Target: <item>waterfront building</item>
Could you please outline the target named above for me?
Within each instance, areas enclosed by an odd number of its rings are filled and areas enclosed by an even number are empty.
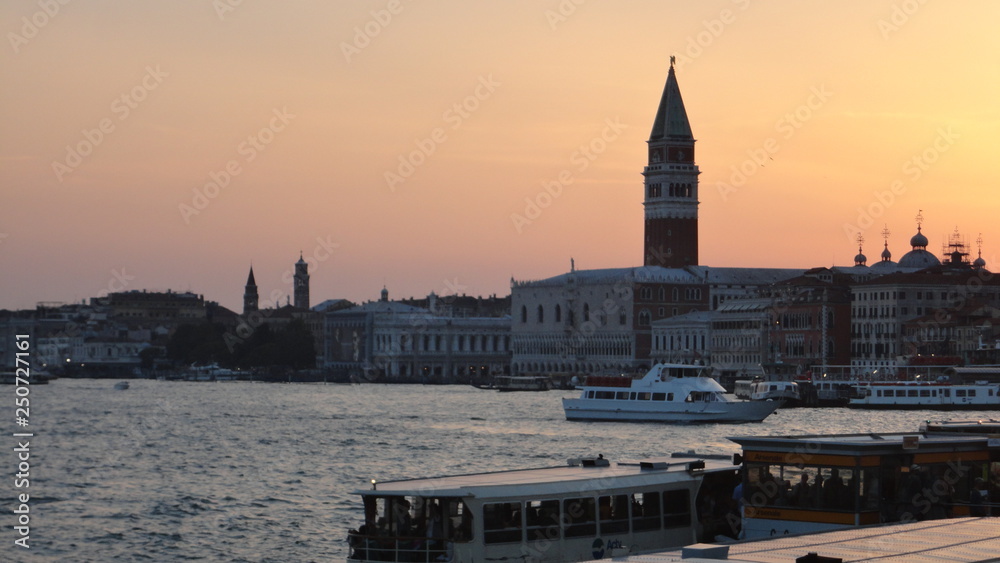
[[[716,315],[716,311],[693,311],[688,313],[654,321],[651,328],[652,344],[650,359],[652,363],[679,363],[692,364],[700,362],[711,366],[712,360],[710,351],[712,322]]]
[[[836,269],[826,268],[817,268],[807,271],[804,275],[775,284],[767,291],[773,299],[769,336],[770,346],[774,349],[774,362],[794,366],[801,372],[830,365],[847,365],[850,360],[850,322],[851,300],[850,285],[853,281],[853,277]]]
[[[35,311],[29,310],[12,311],[8,310],[0,310],[0,363],[5,371],[11,371],[18,367],[16,361],[16,353],[20,351],[17,346],[18,339],[16,335],[28,335],[31,363],[34,370],[42,366],[39,362],[38,336],[35,330],[36,324]]]
[[[877,277],[852,287],[851,338],[851,365],[855,375],[893,374],[917,355],[928,349],[922,338],[938,339],[968,306],[1000,306],[1000,280],[987,270],[982,257],[970,262],[964,244],[954,235],[945,247],[951,251],[944,262],[926,251],[927,241],[918,224],[918,233],[911,238],[912,250],[899,260],[901,271]],[[904,325],[922,319],[907,335]]]
[[[152,292],[144,290],[132,290],[122,292],[110,293],[104,297],[95,297],[91,299],[92,305],[107,307],[109,319],[146,325],[162,325],[172,329],[181,324],[203,322],[206,318],[206,310],[204,296],[188,292],[174,292],[170,290],[163,292]]]
[[[402,382],[446,383],[469,382],[493,376],[510,374],[511,343],[510,328],[511,320],[508,315],[488,317],[451,316],[438,304],[448,299],[431,295],[428,300],[435,308],[424,308],[389,300],[387,290],[383,288],[380,300],[326,313],[324,327],[325,338],[324,367],[339,376],[348,376],[355,380]]]

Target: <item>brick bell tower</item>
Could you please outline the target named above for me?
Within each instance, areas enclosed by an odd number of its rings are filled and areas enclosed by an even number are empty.
[[[643,172],[645,192],[644,204],[645,218],[643,264],[675,268],[698,264],[698,176],[700,172],[694,160],[694,139],[674,72],[674,57],[671,57],[669,72],[648,143],[648,163]]]

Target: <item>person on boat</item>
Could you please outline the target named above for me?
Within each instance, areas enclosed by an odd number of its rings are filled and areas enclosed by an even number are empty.
[[[841,505],[844,493],[847,488],[839,474],[839,469],[833,467],[829,477],[823,482],[823,499],[825,508],[837,508]]]
[[[805,473],[801,474],[799,482],[795,485],[792,488],[789,495],[790,502],[796,506],[802,508],[808,508],[810,505],[810,498],[809,494],[810,490],[809,479],[809,475]]]
[[[970,507],[969,512],[970,516],[979,517],[988,516],[990,512],[988,505],[988,493],[985,480],[978,476],[974,481],[974,486],[970,493]]]
[[[904,512],[901,519],[904,521],[920,521],[925,519],[926,515],[922,509],[922,492],[924,488],[921,473],[921,467],[917,464],[913,464],[904,482],[902,497]]]
[[[393,505],[394,513],[394,534],[397,536],[410,536],[412,527],[412,519],[410,513],[410,502],[405,499],[401,499]]]

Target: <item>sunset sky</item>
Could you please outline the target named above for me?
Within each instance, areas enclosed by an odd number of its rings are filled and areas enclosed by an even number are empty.
[[[991,1],[843,0],[838,2],[641,0],[282,2],[251,0],[155,2],[41,0],[3,3],[0,105],[0,308],[33,308],[38,301],[77,302],[104,292],[135,289],[193,291],[239,312],[248,268],[253,265],[262,299],[291,293],[290,272],[301,251],[310,264],[312,304],[331,298],[371,301],[385,285],[393,298],[457,293],[507,295],[510,281],[545,278],[568,271],[571,257],[579,270],[641,265],[645,146],[672,56],[695,138],[700,176],[700,262],[712,266],[807,267],[852,264],[861,231],[870,265],[879,257],[887,224],[890,248],[897,260],[908,248],[919,210],[934,254],[957,228],[973,248],[981,233],[987,267],[1000,269],[1000,223],[997,218],[1000,177],[1000,3]]]

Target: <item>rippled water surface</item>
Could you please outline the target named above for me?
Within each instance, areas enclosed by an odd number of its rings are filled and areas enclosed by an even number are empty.
[[[928,411],[861,411],[842,409],[794,409],[779,411],[761,423],[742,425],[671,425],[567,422],[559,400],[576,392],[502,393],[458,386],[277,384],[241,382],[205,383],[135,380],[129,390],[117,391],[108,380],[59,380],[31,389],[30,525],[30,550],[14,547],[13,508],[16,490],[13,485],[15,439],[8,434],[0,499],[4,505],[2,561],[342,561],[346,555],[345,531],[360,524],[360,504],[352,491],[368,487],[371,478],[388,479],[563,464],[567,458],[600,453],[613,460],[688,451],[729,454],[737,450],[727,436],[915,430],[922,420],[949,417]],[[962,413],[960,419],[990,414]],[[13,417],[13,399],[4,401]]]

